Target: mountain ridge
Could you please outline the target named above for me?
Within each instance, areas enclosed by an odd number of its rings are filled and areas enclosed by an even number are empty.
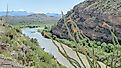
[[[69,11],[68,11],[66,15],[64,15],[65,19],[65,23],[67,23],[67,25],[72,32],[73,26],[72,22],[74,21],[78,27],[80,31],[81,33],[81,31],[88,37],[93,40],[95,40],[105,42],[112,42],[112,37],[110,31],[108,27],[109,25],[113,30],[114,28],[114,32],[118,38],[119,42],[121,39],[121,16],[120,12],[121,14],[121,9],[120,5],[121,1],[119,0],[87,0],[85,1],[80,3],[76,5]],[[51,33],[61,38],[66,38],[66,39],[70,38],[68,34],[68,32],[66,28],[65,26],[64,28],[64,20],[62,17],[58,22],[58,24],[54,27],[52,28]],[[70,33],[73,34],[73,32]]]
[[[0,16],[6,16],[6,13],[8,13],[8,16],[25,16],[33,14],[32,12],[22,11],[7,11],[9,12],[5,11],[0,11]]]
[[[58,22],[56,21],[60,19],[60,16],[49,16],[45,14],[39,13],[37,14],[32,14],[25,16],[7,16],[7,21],[7,22],[11,24],[23,23],[27,23],[38,22],[40,23],[44,21],[47,22],[47,21]],[[0,18],[2,18],[6,17],[6,16],[0,16]]]
[[[48,16],[60,17],[60,14],[56,13],[37,13],[24,11],[7,11],[9,12],[5,11],[0,11],[0,16],[6,16],[6,13],[8,13],[8,16],[26,16],[34,14],[46,14]]]

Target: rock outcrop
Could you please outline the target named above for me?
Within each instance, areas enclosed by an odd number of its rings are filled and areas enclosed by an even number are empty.
[[[72,30],[72,21],[74,21],[79,28],[79,30],[83,32],[86,36],[93,40],[95,40],[103,42],[112,42],[112,36],[109,30],[109,29],[113,29],[113,31],[117,37],[120,42],[121,38],[121,3],[120,5],[121,1],[121,0],[87,0],[83,2],[82,2],[79,4],[75,6],[74,7],[72,10],[68,11],[66,15],[65,14],[65,19],[68,27],[69,27],[70,30]],[[67,29],[64,26],[64,20],[62,17],[58,22],[56,26],[52,27],[52,31],[51,29],[52,34],[53,34],[61,38],[67,38],[67,39],[69,38]]]

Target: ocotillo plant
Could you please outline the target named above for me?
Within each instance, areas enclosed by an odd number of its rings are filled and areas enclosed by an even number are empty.
[[[100,67],[99,63],[98,65],[96,60],[97,59],[93,58],[92,57],[93,61],[90,60],[87,54],[86,56],[91,68],[97,68],[97,66]],[[64,20],[64,24],[66,27],[68,32],[71,37],[71,40],[72,38],[75,43],[75,46],[79,46],[78,45],[74,37],[71,35],[71,31],[68,27],[66,23],[66,20],[63,14],[63,13],[62,11],[62,16]],[[75,26],[77,30],[77,33],[78,31],[81,38],[85,37],[83,38],[85,38],[89,41],[90,41],[89,38],[88,38],[82,33],[80,33],[79,29],[75,22],[73,21],[71,21],[71,22],[74,28],[74,26]],[[85,66],[80,57],[77,52],[78,57],[80,60],[81,63],[82,61],[83,67],[85,67]],[[94,50],[93,52],[93,56],[96,56],[94,54]],[[83,36],[84,37],[82,37],[82,36]]]

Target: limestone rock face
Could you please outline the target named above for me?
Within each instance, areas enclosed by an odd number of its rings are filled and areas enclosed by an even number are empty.
[[[112,38],[111,34],[109,30],[109,28],[113,28],[114,30],[115,35],[118,37],[119,41],[121,40],[121,3],[120,5],[121,1],[121,0],[87,0],[83,2],[82,2],[79,4],[73,7],[73,9],[67,12],[67,14],[65,16],[66,21],[67,25],[71,31],[72,27],[72,21],[74,21],[79,28],[79,30],[83,32],[86,36],[93,40],[96,40],[104,42],[111,42]],[[51,31],[52,33],[53,34],[61,38],[69,38],[67,29],[64,26],[64,20],[62,17],[58,22],[56,26],[53,27]]]

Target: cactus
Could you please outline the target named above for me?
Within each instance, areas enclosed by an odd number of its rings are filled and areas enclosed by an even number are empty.
[[[76,53],[83,66],[85,68],[86,68],[86,67],[79,55],[77,51],[76,52]]]
[[[64,19],[64,25],[65,25],[68,32],[68,34],[73,41],[75,41],[71,34],[70,30],[67,25],[66,20],[64,16],[63,12],[61,12],[62,14],[62,19]]]
[[[66,58],[67,58],[67,59],[70,62],[70,64],[72,64],[72,66],[74,66],[75,68],[77,68],[77,66],[81,68],[80,64],[76,60],[68,56],[65,50],[60,42],[60,45],[61,45],[62,49],[64,50],[64,53],[60,49],[57,44],[53,41],[53,39],[51,38],[53,42],[56,46],[61,54]],[[74,63],[76,63],[74,64]],[[75,65],[75,64],[77,64]],[[78,65],[76,66],[76,65]]]
[[[76,33],[76,35],[79,40],[79,37],[80,37],[80,39],[84,39],[84,38],[88,40],[90,44],[90,39],[88,38],[83,34],[83,32],[80,32],[80,30],[79,30],[78,26],[76,25],[75,21],[70,20],[72,25],[72,28],[76,29],[76,31],[73,32]],[[100,66],[96,60],[95,58],[94,49],[93,49],[93,61],[91,61],[87,54],[84,55],[86,56],[87,59],[91,68],[97,68],[99,66],[99,68],[100,68]],[[73,39],[74,42],[75,42],[75,46],[79,46],[74,37],[71,35],[70,29],[68,27],[65,18],[62,11],[62,16],[64,20],[64,24],[66,26],[67,30],[72,40]],[[78,57],[80,59],[80,61],[84,67],[84,68],[86,68],[86,67],[83,62],[82,60],[78,54],[76,50],[76,53]],[[68,56],[65,50],[64,49],[61,44],[61,46],[63,49],[66,55]],[[82,67],[80,65],[77,66]],[[86,44],[87,42],[84,42]],[[79,63],[77,62],[77,63]],[[75,26],[75,27],[74,26]],[[79,41],[80,41],[80,40]],[[86,52],[85,53],[86,53]],[[72,58],[71,58],[72,59]],[[74,65],[73,65],[74,66]]]

